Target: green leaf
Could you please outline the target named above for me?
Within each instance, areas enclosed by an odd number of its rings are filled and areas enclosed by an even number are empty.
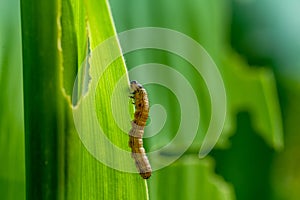
[[[251,68],[237,55],[229,53],[223,60],[224,67],[223,71],[225,83],[227,87],[227,95],[229,103],[228,106],[228,117],[227,122],[232,124],[226,127],[224,133],[231,133],[235,131],[236,123],[234,119],[238,112],[243,111],[248,111],[251,116],[252,124],[255,129],[270,146],[277,150],[281,150],[283,147],[283,132],[281,115],[280,110],[276,88],[274,75],[272,71],[266,68]]]
[[[116,60],[105,72],[105,78],[98,83],[94,73],[104,70],[106,66],[93,65],[93,62],[103,62],[113,52],[117,52],[121,57],[119,45],[114,45],[104,53],[104,57],[98,57],[94,50],[102,41],[115,34],[108,4],[105,0],[97,1],[58,1],[44,2],[23,0],[21,4],[22,19],[24,89],[26,156],[26,173],[27,197],[33,199],[147,199],[147,193],[146,182],[137,174],[121,172],[111,168],[100,162],[93,154],[85,143],[81,141],[74,123],[72,112],[81,106],[85,99],[91,98],[95,104],[87,104],[88,109],[98,108],[96,112],[97,120],[103,127],[107,127],[107,136],[115,144],[130,153],[127,133],[118,128],[117,124],[113,123],[114,119],[110,107],[112,99],[110,95],[120,77],[124,78],[115,94],[120,94],[114,103],[118,111],[128,107],[128,81],[122,57]],[[105,152],[105,156],[111,160],[125,161],[133,166],[134,162],[129,156],[120,158],[113,154],[103,145],[104,141],[94,140],[94,146],[101,155]],[[84,133],[84,137],[93,137],[92,113],[86,112],[80,117],[88,122]],[[130,127],[130,119],[127,113],[117,111],[114,115]],[[76,76],[83,79],[75,82],[73,105],[71,103],[71,96]],[[88,76],[83,76],[79,73],[85,69]],[[82,87],[86,87],[87,91],[83,92]],[[96,86],[93,92],[91,85]],[[91,95],[96,91],[96,96]]]
[[[19,1],[13,0],[15,1],[0,1],[0,42],[1,46],[0,51],[0,89],[1,93],[0,98],[0,158],[1,162],[0,167],[0,198],[8,200],[20,199],[25,199],[25,165],[24,142],[23,110],[22,95],[23,95],[22,90],[21,43],[20,32],[20,24]]]
[[[231,199],[235,199],[234,191],[233,186],[227,183],[219,176],[215,175],[213,170],[214,166],[213,158],[207,157],[201,161],[196,155],[186,155],[181,158],[168,167],[158,171],[154,173],[152,177],[149,182],[150,199],[167,199],[187,199],[191,200],[195,199],[212,199],[216,200]]]

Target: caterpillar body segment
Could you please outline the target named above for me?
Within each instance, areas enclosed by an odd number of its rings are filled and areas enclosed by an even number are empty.
[[[142,138],[144,133],[144,129],[149,113],[149,105],[147,93],[145,89],[136,81],[131,81],[130,88],[131,86],[132,94],[132,98],[134,99],[135,109],[134,118],[132,122],[132,127],[130,131],[129,132],[129,146],[132,150],[132,157],[135,161],[135,164],[142,178],[147,179],[151,176],[152,171],[150,163],[145,152],[145,150],[143,146],[143,142]]]

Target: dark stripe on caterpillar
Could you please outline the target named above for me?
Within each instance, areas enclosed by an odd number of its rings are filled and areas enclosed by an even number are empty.
[[[147,93],[145,89],[136,81],[131,81],[130,88],[131,86],[132,94],[133,96],[130,97],[134,99],[135,109],[134,118],[132,122],[132,127],[130,131],[129,132],[129,145],[132,150],[132,157],[135,161],[135,164],[142,178],[147,179],[151,176],[152,170],[148,159],[146,155],[145,150],[143,147],[143,142],[142,138],[144,133],[144,129],[149,113],[149,106]]]

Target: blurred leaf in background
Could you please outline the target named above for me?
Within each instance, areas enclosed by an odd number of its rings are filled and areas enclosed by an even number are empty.
[[[300,49],[300,42],[299,38],[300,32],[300,2],[296,0],[280,1],[273,1],[264,0],[260,1],[233,1],[233,9],[232,30],[231,34],[232,40],[232,45],[240,54],[244,55],[248,62],[253,65],[268,65],[274,70],[276,79],[282,113],[285,136],[285,150],[274,156],[270,173],[271,173],[272,199],[291,199],[289,200],[299,199],[300,195],[299,189],[300,185],[300,177],[299,170],[300,166],[299,157],[300,147],[299,149],[300,136],[299,132],[300,128],[299,119],[300,112],[299,108],[300,96],[300,59],[299,55]]]
[[[20,17],[19,8],[20,4],[18,0],[6,1],[1,0],[0,3],[0,92],[1,90],[0,99],[0,175],[0,199],[25,199],[25,160],[24,145],[23,106],[22,73],[21,46]]]
[[[255,199],[271,199],[271,191],[270,172],[272,168],[272,157],[275,150],[281,150],[283,146],[283,133],[281,115],[274,76],[272,70],[265,68],[250,68],[245,60],[236,54],[230,47],[231,19],[232,1],[162,1],[142,2],[110,0],[118,32],[120,32],[134,28],[151,27],[162,27],[177,30],[193,38],[205,48],[219,68],[225,84],[227,97],[227,112],[225,126],[217,146],[223,150],[214,151],[211,155],[216,159],[217,172],[224,177],[227,182],[226,190],[227,194],[231,193],[227,198],[248,199],[253,199],[252,194],[262,193]],[[171,53],[158,50],[148,49],[129,53],[125,56],[128,69],[133,69],[137,66],[146,63],[162,63],[180,72],[191,84],[196,92],[199,103],[201,119],[200,126],[196,139],[187,153],[196,155],[201,146],[211,115],[209,95],[202,78],[195,73],[189,63],[175,56]],[[173,198],[169,195],[163,196],[163,191],[170,191],[170,185],[174,185],[175,196],[182,200],[185,195],[194,194],[190,199],[196,199],[201,197],[201,193],[193,193],[195,187],[204,185],[209,181],[195,176],[188,179],[178,176],[186,170],[193,170],[195,175],[201,169],[188,164],[184,165],[179,159],[174,165],[179,166],[178,171],[171,166],[155,173],[150,181],[150,198],[159,199]],[[144,86],[148,89],[151,104],[160,104],[165,108],[168,118],[163,129],[153,137],[145,140],[149,151],[157,149],[167,144],[175,136],[180,120],[180,103],[168,89],[153,84]],[[164,75],[163,78],[169,81],[172,86],[179,87],[177,80],[170,75]],[[173,152],[168,152],[170,155],[180,148],[180,144],[176,144]],[[156,194],[156,188],[160,188],[160,194]],[[229,182],[233,185],[234,191],[230,186]],[[135,43],[135,38],[130,42]],[[144,79],[142,74],[139,79]],[[183,137],[182,143],[186,142]],[[199,164],[204,161],[198,160]],[[220,194],[225,191],[219,190]],[[130,76],[135,76],[129,72]],[[210,169],[214,165],[209,165]],[[175,185],[176,181],[180,184]],[[168,174],[167,178],[164,174]]]

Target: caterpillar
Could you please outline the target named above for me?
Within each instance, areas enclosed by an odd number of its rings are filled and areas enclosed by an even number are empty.
[[[142,178],[147,179],[151,176],[152,171],[151,166],[147,157],[143,146],[143,142],[142,138],[144,133],[144,129],[149,113],[149,106],[147,93],[143,86],[136,81],[131,81],[130,87],[133,92],[131,94],[134,96],[129,96],[134,99],[135,109],[134,118],[132,122],[131,121],[132,127],[129,133],[129,146],[132,151],[132,157],[135,161],[135,164]]]

